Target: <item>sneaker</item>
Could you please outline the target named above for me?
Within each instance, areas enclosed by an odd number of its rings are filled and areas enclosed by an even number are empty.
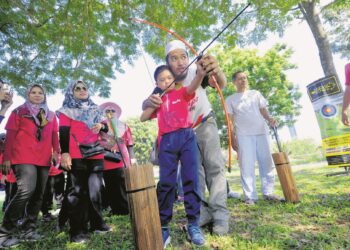
[[[216,220],[214,221],[213,230],[213,234],[220,236],[226,235],[228,233],[229,227],[228,221],[220,220]]]
[[[237,192],[231,191],[229,191],[227,195],[227,198],[231,198],[238,199],[241,197],[241,194]]]
[[[199,223],[198,223],[200,227],[204,227],[209,225],[209,224],[213,223],[213,219],[211,215],[209,214],[208,209],[201,209],[200,214]]]
[[[285,200],[275,195],[269,194],[271,195],[263,195],[263,199],[269,201],[281,201]]]
[[[51,214],[52,213],[48,213],[44,215],[43,216],[43,220],[44,222],[48,222],[56,220],[57,217]]]
[[[19,246],[20,242],[20,239],[16,238],[18,237],[8,236],[4,238],[0,235],[0,249],[7,248],[13,248]]]
[[[33,229],[28,229],[28,230],[22,233],[20,237],[25,241],[35,241],[39,240],[43,238],[44,237],[35,230]]]
[[[255,201],[252,199],[246,199],[244,203],[246,204],[244,205],[255,205]]]
[[[164,250],[170,242],[171,240],[169,227],[166,226],[161,228],[162,232],[163,246]]]
[[[199,226],[191,224],[190,223],[187,227],[188,239],[194,244],[198,246],[201,246],[205,244],[205,240],[203,235],[201,231]]]
[[[102,234],[107,233],[112,231],[112,228],[110,227],[106,224],[102,224],[102,226],[98,228],[91,229],[90,231],[92,231],[96,234]]]
[[[12,235],[15,231],[15,228],[11,229],[8,229],[3,226],[0,226],[0,249],[6,248],[10,248],[18,246],[20,242],[20,240]]]
[[[71,241],[73,243],[81,244],[85,244],[88,240],[87,236],[84,234],[77,234],[79,235],[71,236],[70,242]]]

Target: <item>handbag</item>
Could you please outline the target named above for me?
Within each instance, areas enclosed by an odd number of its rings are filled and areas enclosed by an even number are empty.
[[[112,162],[119,163],[121,160],[121,156],[120,152],[115,152],[117,153],[112,152],[109,150],[105,149],[104,152],[104,159]]]
[[[104,148],[100,145],[99,141],[96,141],[92,143],[87,144],[83,144],[79,143],[75,136],[75,135],[72,134],[72,135],[78,146],[82,156],[84,159],[100,154],[104,153]]]

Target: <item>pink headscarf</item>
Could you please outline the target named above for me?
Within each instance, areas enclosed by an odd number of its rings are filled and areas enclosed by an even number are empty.
[[[39,126],[43,126],[42,121],[39,120],[38,115],[39,111],[42,110],[44,111],[44,115],[46,120],[50,121],[53,119],[53,115],[51,114],[50,113],[47,105],[46,94],[45,89],[39,84],[33,84],[28,87],[26,94],[26,100],[24,104],[23,104],[26,109],[27,109],[37,125]],[[38,104],[34,104],[29,101],[29,94],[34,87],[38,87],[39,88],[43,91],[44,95],[44,99],[42,103]]]

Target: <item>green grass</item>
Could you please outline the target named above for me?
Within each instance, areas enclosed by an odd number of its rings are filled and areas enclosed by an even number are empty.
[[[350,176],[341,176],[325,177],[327,173],[339,171],[340,170],[321,166],[318,162],[318,166],[310,165],[293,168],[294,174],[301,198],[301,202],[297,204],[285,203],[271,203],[259,200],[255,206],[245,206],[241,200],[228,199],[228,206],[230,213],[230,233],[224,237],[211,236],[208,230],[204,230],[207,242],[205,246],[200,249],[350,249],[350,203],[347,199],[347,195],[350,191]],[[45,240],[33,243],[23,243],[18,249],[126,249],[134,249],[129,216],[114,216],[105,220],[113,227],[114,232],[104,235],[91,235],[89,243],[84,246],[69,243],[68,231],[59,234],[55,233],[55,224],[40,224],[40,231],[46,236]],[[174,205],[174,216],[171,226],[171,232],[172,242],[169,249],[199,249],[191,245],[186,239],[186,235],[182,232],[181,227],[186,223],[184,210],[182,205]],[[232,172],[227,174],[232,189],[240,192],[239,173],[238,169],[234,168]],[[277,179],[276,184],[276,194],[282,196],[282,192]]]

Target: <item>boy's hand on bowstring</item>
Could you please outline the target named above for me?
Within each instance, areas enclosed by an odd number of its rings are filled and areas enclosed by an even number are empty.
[[[163,102],[159,94],[152,94],[148,99],[150,103],[153,108],[159,108],[160,106]]]

